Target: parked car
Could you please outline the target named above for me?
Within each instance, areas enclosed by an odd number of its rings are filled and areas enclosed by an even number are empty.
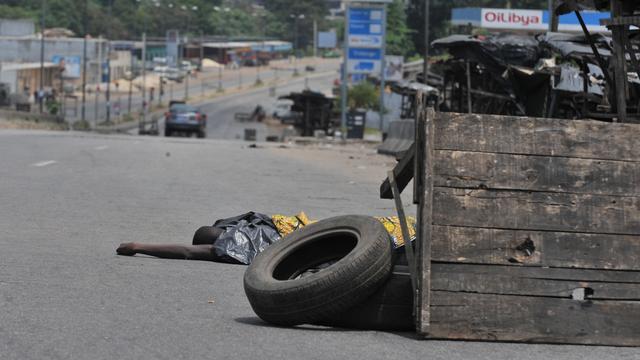
[[[198,109],[181,101],[171,101],[169,110],[165,115],[165,136],[168,137],[176,133],[186,133],[188,136],[194,133],[200,138],[206,137],[207,116]]]
[[[182,61],[180,65],[180,69],[187,74],[192,74],[197,68],[191,62],[187,61]]]
[[[182,82],[186,75],[186,73],[184,70],[175,68],[173,67],[169,67],[171,68],[167,68],[163,76],[165,78],[169,80],[174,81],[179,83]]]

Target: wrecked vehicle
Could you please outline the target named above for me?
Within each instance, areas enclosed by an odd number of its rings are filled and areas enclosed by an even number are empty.
[[[339,119],[334,117],[334,98],[331,98],[319,92],[306,90],[301,92],[293,92],[288,95],[279,97],[279,100],[289,100],[293,102],[291,106],[291,116],[287,118],[282,118],[283,123],[291,124],[297,129],[301,136],[313,136],[315,130],[323,130],[328,133],[332,133],[335,128],[339,127]]]
[[[441,89],[443,100],[439,109],[446,111],[507,115],[575,119],[589,118],[610,121],[616,116],[612,112],[612,100],[610,88],[607,84],[608,71],[602,71],[601,60],[605,61],[607,69],[613,53],[611,39],[602,35],[590,35],[601,58],[596,57],[587,38],[583,35],[548,32],[536,36],[507,34],[483,36],[454,35],[432,42],[434,48],[448,52],[452,57],[440,64],[445,79]],[[637,98],[640,91],[640,81],[635,73],[630,73],[629,88],[632,98]],[[629,103],[627,110],[630,114],[637,114],[640,110],[637,103]]]

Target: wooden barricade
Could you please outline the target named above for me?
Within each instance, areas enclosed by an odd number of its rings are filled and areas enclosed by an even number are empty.
[[[417,283],[417,331],[429,338],[640,346],[640,125],[597,122],[446,113],[436,113],[429,109],[419,108],[415,152],[403,162],[414,161],[416,200],[418,204],[418,239],[416,243]],[[397,167],[395,172],[402,189],[413,173]],[[385,195],[385,183],[380,191]]]

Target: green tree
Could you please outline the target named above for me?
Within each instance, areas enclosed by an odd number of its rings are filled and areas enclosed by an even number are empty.
[[[365,109],[371,109],[377,111],[380,107],[380,94],[375,85],[367,81],[363,81],[349,88],[348,93],[348,104],[349,108],[354,109],[360,108]]]
[[[415,53],[415,48],[411,37],[412,31],[408,26],[407,21],[407,16],[404,3],[402,0],[394,0],[394,2],[388,6],[387,25],[386,48],[387,55],[400,55],[408,57]]]
[[[274,15],[271,19],[274,23],[269,30],[274,32],[267,34],[285,40],[294,41],[297,33],[298,37],[298,43],[302,49],[310,46],[313,42],[313,22],[316,21],[321,29],[324,27],[326,22],[325,18],[328,13],[327,5],[325,1],[311,0],[298,0],[294,1],[288,0],[265,0],[264,3],[266,9]],[[296,30],[296,16],[305,15],[302,19],[298,17]]]

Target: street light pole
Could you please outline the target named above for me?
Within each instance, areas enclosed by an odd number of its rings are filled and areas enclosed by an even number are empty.
[[[39,91],[38,90],[39,112],[43,114],[43,106],[44,84],[44,59],[45,41],[44,39],[45,35],[44,30],[45,32],[45,22],[46,4],[46,0],[42,0],[41,5],[41,31],[40,68]]]
[[[429,57],[429,48],[430,44],[429,42],[430,10],[430,0],[425,0],[424,5],[425,9],[424,24],[424,33],[425,31],[424,40],[424,55],[423,74],[423,78],[424,84],[427,84],[428,75],[429,69],[429,65],[428,61]]]
[[[108,7],[108,20],[106,46],[107,46],[106,53],[107,75],[106,101],[106,123],[109,124],[111,117],[111,104],[110,102],[111,98],[111,94],[110,90],[111,86],[111,69],[110,64],[111,42],[111,30],[112,14],[113,0],[109,0]]]
[[[84,0],[83,11],[83,17],[84,15],[83,23],[83,27],[84,37],[83,42],[82,77],[82,94],[81,117],[81,121],[84,126],[86,119],[86,88],[87,78],[86,80],[87,72],[87,48],[88,26],[87,6],[88,0]]]
[[[300,19],[304,19],[306,15],[302,14],[291,14],[293,15],[289,15],[294,18],[294,76],[297,76],[299,74],[298,69],[298,60],[299,44],[298,38],[299,40],[298,31],[298,20]]]

